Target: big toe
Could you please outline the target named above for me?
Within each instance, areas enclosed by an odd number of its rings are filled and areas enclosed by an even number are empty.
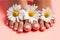
[[[32,29],[35,31],[39,30],[39,23],[38,22],[34,22],[32,25]]]

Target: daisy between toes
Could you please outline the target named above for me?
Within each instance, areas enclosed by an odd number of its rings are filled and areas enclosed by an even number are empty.
[[[53,14],[53,11],[49,8],[48,7],[46,9],[42,8],[42,11],[36,9],[38,8],[38,6],[35,6],[35,4],[34,5],[27,5],[25,10],[24,9],[21,9],[21,5],[17,5],[17,4],[14,5],[7,10],[7,17],[9,21],[9,24],[11,28],[13,28],[14,30],[17,30],[18,32],[23,32],[24,29],[27,32],[31,31],[32,29],[36,31],[37,30],[41,29],[42,28],[42,30],[45,30],[45,26],[46,28],[49,28],[50,26],[46,24],[43,23],[43,21],[45,21],[45,23],[50,23],[51,24],[51,20],[53,19],[54,20],[54,14]],[[42,20],[42,22],[39,23],[38,21],[40,19]],[[25,20],[25,24],[23,20]],[[28,21],[26,22],[27,19]],[[42,23],[42,25],[40,23]],[[41,26],[43,26],[41,27]],[[53,23],[53,22],[52,22]]]
[[[44,22],[45,20],[45,27],[48,29],[50,27],[49,22],[51,24],[53,24],[54,16],[54,14],[51,8],[47,7],[46,9],[42,8],[40,20],[41,18]],[[52,20],[52,23],[51,22]]]
[[[26,10],[26,14],[25,12],[24,17],[25,21],[27,19],[29,20],[29,24],[30,22],[33,30],[38,30],[39,29],[39,25],[38,20],[40,15],[40,11],[36,10],[36,9],[39,7],[34,5],[36,4],[32,5],[27,5]]]
[[[12,21],[13,22],[13,26],[12,24],[14,30],[17,30],[18,26],[18,21],[19,23],[21,19],[22,21],[23,19],[23,15],[24,11],[25,10],[21,9],[21,5],[18,5],[16,4],[14,5],[7,10],[7,16],[8,20]],[[8,24],[11,25],[11,23]],[[22,31],[24,30],[22,29],[21,29]],[[14,23],[16,23],[17,21],[17,24]],[[19,28],[19,30],[20,30],[20,29]]]

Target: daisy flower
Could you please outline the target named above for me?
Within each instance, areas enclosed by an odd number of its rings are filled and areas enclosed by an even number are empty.
[[[40,19],[44,20],[46,22],[50,22],[52,18],[53,20],[54,18],[54,14],[52,9],[48,8],[44,9],[44,7],[41,12],[41,16]]]
[[[16,4],[14,5],[7,10],[7,14],[8,20],[10,20],[14,22],[19,22],[19,20],[23,20],[23,16],[24,10],[22,9],[21,11],[21,5],[18,5]]]
[[[28,19],[30,23],[33,23],[33,21],[38,21],[39,17],[40,13],[39,15],[40,11],[36,10],[38,6],[35,6],[35,4],[33,5],[27,5],[26,10],[25,9],[26,13],[24,15],[24,19]]]

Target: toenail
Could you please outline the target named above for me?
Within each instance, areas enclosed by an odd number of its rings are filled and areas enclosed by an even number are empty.
[[[17,31],[22,32],[23,32],[23,29],[20,29]]]
[[[17,30],[17,28],[14,28],[14,30]]]
[[[39,25],[38,24],[34,24],[34,27],[39,27]]]
[[[25,28],[31,28],[31,26],[25,26]]]

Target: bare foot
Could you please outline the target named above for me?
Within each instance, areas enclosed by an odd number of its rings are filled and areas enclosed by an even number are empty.
[[[41,26],[41,24],[43,24],[43,26],[45,26],[47,29],[50,28],[50,26],[52,26],[53,25],[53,21],[50,19],[50,20],[48,18],[50,14],[49,13],[53,14],[52,10],[50,10],[50,9],[52,9],[51,0],[34,0],[34,2],[38,6],[38,10],[41,10],[41,14],[44,14],[44,15],[48,20],[47,20],[42,16],[42,18],[41,19],[44,20],[42,22],[40,25]],[[48,10],[50,10],[49,12]],[[51,21],[51,22],[49,22],[49,21]],[[49,8],[46,7],[49,7]],[[49,9],[49,8],[51,8]],[[44,21],[46,21],[44,22]],[[54,20],[54,19],[53,19]],[[40,22],[41,22],[41,21]],[[47,22],[48,21],[48,22]],[[49,24],[50,23],[50,24]]]
[[[22,1],[24,0],[9,0],[9,7],[10,7],[7,11],[7,17],[8,15],[7,19],[8,17],[7,21],[7,25],[9,25],[9,27],[13,30],[17,31],[18,32],[23,32],[23,13],[24,13],[22,9],[25,9],[26,4],[27,6],[27,1],[26,0]]]

